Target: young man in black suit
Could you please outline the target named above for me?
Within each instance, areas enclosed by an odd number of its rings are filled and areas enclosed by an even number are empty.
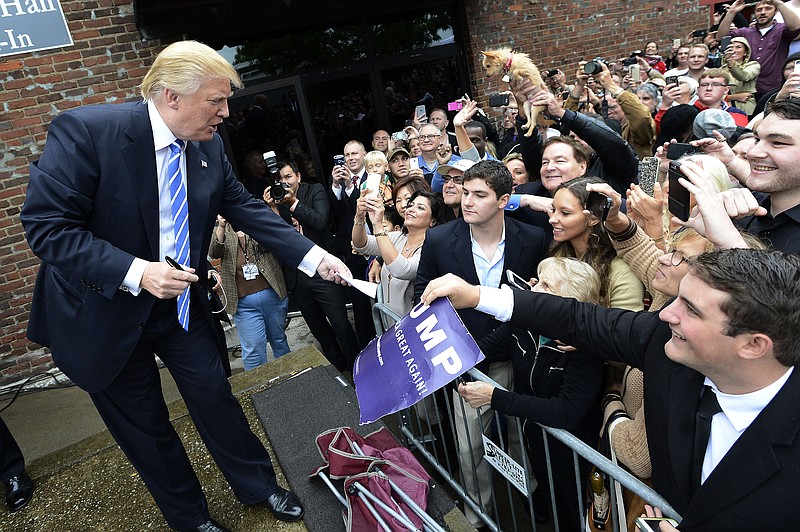
[[[513,177],[500,161],[480,161],[463,173],[461,209],[462,217],[428,231],[422,251],[415,286],[415,300],[419,299],[430,280],[448,273],[454,274],[473,284],[497,287],[505,280],[505,271],[510,269],[525,279],[534,278],[539,263],[546,253],[546,239],[543,229],[504,217],[504,209],[509,200]],[[466,414],[462,417],[461,408],[455,408],[459,452],[462,456],[462,480],[471,496],[488,509],[491,480],[488,465],[483,458],[481,426],[489,426],[492,414],[491,409],[484,409],[480,420],[475,409],[465,405]],[[458,313],[471,335],[476,338],[485,336],[501,323],[473,309],[464,309]],[[507,361],[480,368],[495,380],[507,387],[511,385],[511,366]],[[480,525],[480,519],[467,507],[467,515],[473,525]],[[480,495],[474,488],[476,472]],[[474,459],[475,470],[471,465]]]
[[[689,271],[680,283],[679,296],[657,314],[601,307],[541,293],[473,286],[452,275],[432,281],[421,299],[427,303],[438,297],[448,297],[456,308],[480,310],[514,325],[561,340],[568,344],[641,369],[645,377],[644,399],[648,442],[651,453],[653,487],[683,516],[680,531],[735,530],[783,530],[796,519],[795,498],[800,450],[800,376],[793,373],[800,360],[800,257],[779,251],[734,249],[703,254],[689,261]],[[676,530],[662,523],[661,530]]]
[[[292,302],[297,306],[328,361],[340,371],[351,371],[356,356],[360,350],[346,311],[347,293],[345,287],[328,282],[318,276],[310,277],[298,275],[293,271],[287,271],[285,275]],[[264,198],[267,203],[276,202],[282,217],[297,224],[297,230],[323,249],[331,251],[336,247],[330,227],[330,208],[327,194],[320,183],[303,183],[296,164],[292,162],[277,162],[280,180],[286,187],[284,197],[276,201],[266,192]]]

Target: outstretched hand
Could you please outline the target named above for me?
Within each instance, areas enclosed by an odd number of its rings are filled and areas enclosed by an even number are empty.
[[[448,297],[455,309],[474,308],[478,305],[480,298],[480,290],[479,286],[472,285],[451,273],[430,281],[427,286],[421,297],[421,301],[429,306],[436,299],[442,297]]]

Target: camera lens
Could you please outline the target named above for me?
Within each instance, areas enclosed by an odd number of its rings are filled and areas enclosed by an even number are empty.
[[[269,190],[270,196],[276,201],[281,201],[286,195],[286,188],[281,183],[277,183],[279,184],[272,185]]]
[[[590,75],[594,75],[603,70],[599,62],[593,60],[586,63],[583,68],[585,73]]]

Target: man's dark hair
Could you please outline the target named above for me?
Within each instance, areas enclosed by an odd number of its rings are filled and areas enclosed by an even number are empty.
[[[800,119],[800,99],[796,99],[790,98],[791,99],[779,100],[781,101],[773,100],[770,105],[769,108],[770,113],[776,114],[779,118],[789,120],[795,120]]]
[[[500,161],[492,160],[486,160],[477,163],[465,171],[462,178],[464,183],[472,179],[482,179],[495,193],[498,199],[505,194],[511,194],[512,190],[513,179],[509,171]]]
[[[688,261],[693,275],[713,288],[727,293],[729,297],[721,306],[721,311],[729,318],[725,334],[732,337],[744,333],[763,333],[773,340],[775,358],[784,366],[794,366],[800,362],[800,257],[780,251],[768,250],[733,249],[706,253]]]
[[[568,145],[572,149],[574,158],[580,163],[582,162],[588,165],[589,161],[589,157],[583,145],[577,140],[568,136],[563,135],[552,137],[543,143],[542,148],[542,154],[550,144],[560,143]]]
[[[484,124],[480,122],[475,120],[471,120],[464,125],[465,129],[476,128],[480,128],[482,133],[481,134],[482,138],[487,138],[487,130]]]
[[[299,169],[297,165],[294,161],[278,161],[277,163],[277,167],[279,172],[285,167],[290,167],[295,174],[299,174]]]

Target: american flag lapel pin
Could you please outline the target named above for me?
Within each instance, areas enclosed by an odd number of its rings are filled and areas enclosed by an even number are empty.
[[[202,160],[201,161],[201,167],[203,168],[207,168],[207,166],[208,166],[206,161]]]

